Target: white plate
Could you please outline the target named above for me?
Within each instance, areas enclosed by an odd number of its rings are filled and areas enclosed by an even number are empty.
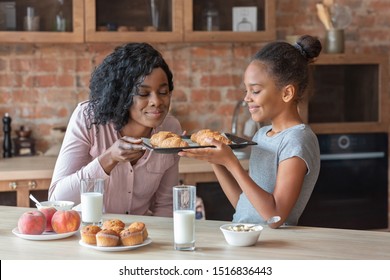
[[[93,245],[88,244],[84,243],[81,239],[79,242],[80,245],[85,247],[90,248],[101,251],[114,252],[121,251],[132,250],[141,247],[145,246],[151,243],[153,241],[149,238],[148,238],[141,244],[130,246],[122,246],[108,247],[104,247]]]
[[[20,233],[17,227],[12,230],[12,233],[21,238],[31,240],[53,240],[66,238],[73,235],[79,231],[77,231],[62,233],[58,234],[54,232],[45,232],[40,235],[34,235],[24,234]]]

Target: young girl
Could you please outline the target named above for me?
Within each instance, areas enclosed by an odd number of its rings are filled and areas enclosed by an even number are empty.
[[[210,162],[221,186],[236,211],[233,217],[233,222],[263,223],[271,217],[277,215],[282,219],[271,226],[275,228],[283,224],[296,225],[309,199],[317,179],[320,168],[320,156],[317,138],[308,125],[304,124],[299,114],[297,104],[302,99],[308,84],[308,65],[322,50],[321,44],[316,38],[306,35],[299,38],[295,46],[285,42],[273,42],[268,44],[256,54],[248,66],[244,74],[245,94],[244,100],[247,104],[253,120],[257,122],[270,122],[271,125],[260,128],[252,139],[258,144],[252,147],[249,166],[249,174],[243,169],[230,147],[212,139],[208,141],[217,148],[191,149],[180,152],[179,155],[203,160]]]

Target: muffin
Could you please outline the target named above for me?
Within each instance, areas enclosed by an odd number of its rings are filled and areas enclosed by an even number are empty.
[[[97,233],[96,236],[96,245],[100,247],[113,247],[118,245],[120,236],[119,235],[115,230],[109,229],[103,229]]]
[[[84,227],[80,230],[81,236],[81,238],[84,243],[93,245],[96,244],[96,235],[100,230],[101,232],[101,228],[95,225],[89,225]]]
[[[141,244],[145,241],[148,236],[148,233],[145,224],[141,222],[135,222],[131,224],[127,228],[123,230],[120,234],[121,241],[124,246],[131,246]]]
[[[104,222],[102,226],[102,229],[110,229],[115,231],[119,234],[124,228],[125,227],[125,223],[118,219],[112,219]]]

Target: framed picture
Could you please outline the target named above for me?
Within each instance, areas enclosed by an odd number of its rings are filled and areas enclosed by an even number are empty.
[[[12,30],[10,31],[16,30],[16,12],[15,5],[16,7],[15,1],[11,2],[0,2],[0,30]]]
[[[233,31],[244,32],[252,32],[257,31],[257,7],[247,6],[249,7],[233,7],[233,24],[232,29]]]

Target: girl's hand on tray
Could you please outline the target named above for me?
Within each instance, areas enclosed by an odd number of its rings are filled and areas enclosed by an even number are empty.
[[[191,149],[187,149],[183,150],[178,153],[179,156],[197,159],[206,161],[213,164],[225,165],[232,161],[237,159],[233,152],[231,148],[223,143],[212,138],[206,138],[205,140],[211,145],[216,147],[210,147]]]

